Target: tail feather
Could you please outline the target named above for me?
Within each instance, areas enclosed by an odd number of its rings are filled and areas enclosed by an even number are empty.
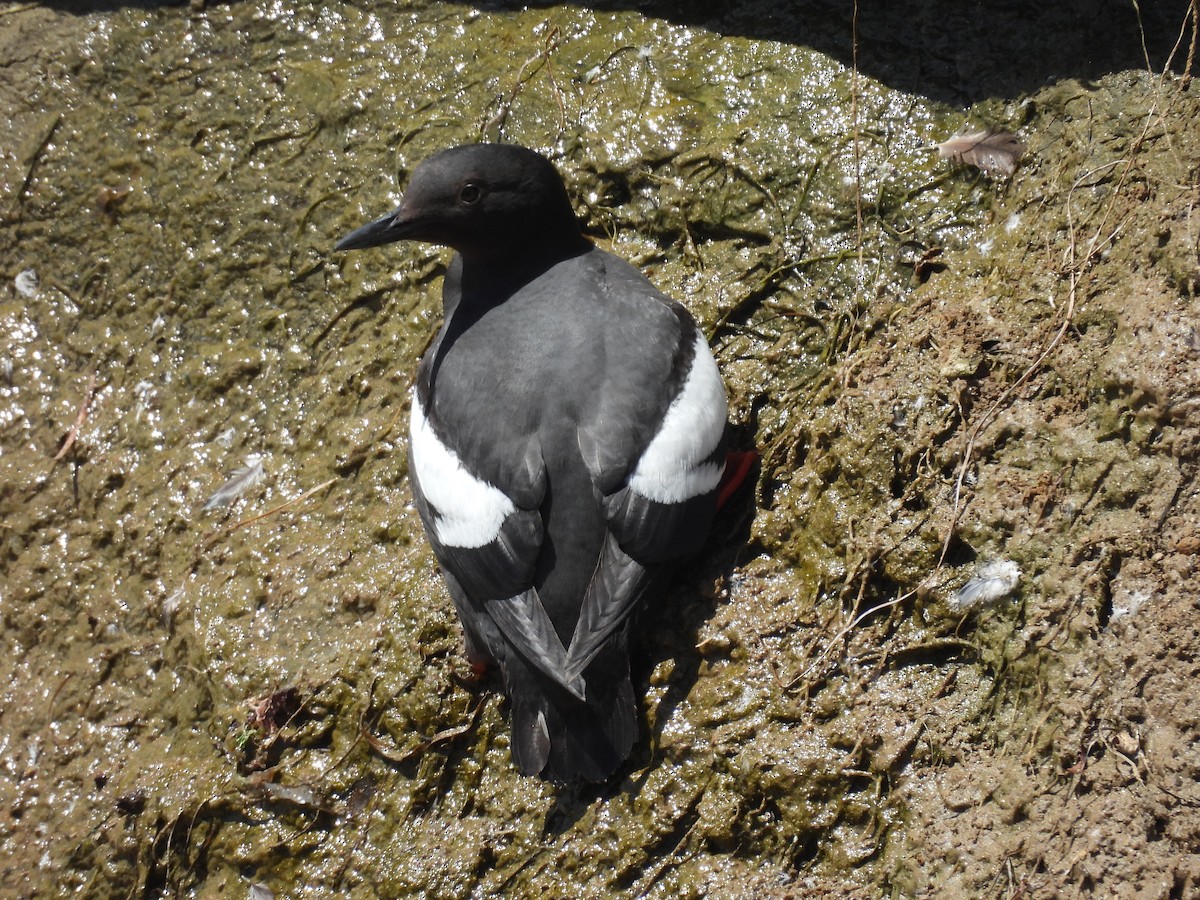
[[[525,775],[538,775],[555,782],[587,781],[601,782],[609,778],[628,756],[637,734],[636,704],[630,680],[624,640],[600,657],[594,665],[619,665],[620,669],[605,668],[602,676],[588,682],[587,701],[581,701],[523,661],[510,659],[504,667],[508,691],[512,699],[512,754],[518,769]],[[602,690],[591,690],[592,683],[604,686]]]
[[[525,775],[535,775],[545,769],[552,747],[545,705],[539,697],[531,704],[526,696],[518,700],[514,695],[511,735],[512,755],[519,771]]]

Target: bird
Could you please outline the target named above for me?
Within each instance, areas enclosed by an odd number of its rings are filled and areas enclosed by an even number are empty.
[[[730,479],[746,475],[744,458],[726,469],[728,414],[726,388],[704,335],[687,309],[655,288],[640,270],[586,238],[558,170],[545,156],[517,144],[479,143],[445,148],[416,166],[397,209],[347,234],[334,247],[343,252],[408,240],[446,246],[455,251],[443,277],[443,323],[419,363],[411,398],[408,471],[415,503],[464,631],[467,656],[476,666],[498,665],[510,704],[511,754],[519,772],[558,783],[607,781],[629,756],[638,732],[638,707],[631,682],[629,640],[632,617],[643,604],[662,601],[664,587],[677,563],[701,550]]]

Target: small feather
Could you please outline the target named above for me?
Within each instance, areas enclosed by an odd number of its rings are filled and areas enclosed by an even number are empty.
[[[980,567],[977,573],[953,595],[949,598],[949,604],[952,609],[960,611],[996,601],[1012,593],[1018,586],[1021,574],[1017,565],[1013,561],[1000,559],[990,562]]]
[[[27,269],[20,272],[14,280],[14,286],[19,295],[24,298],[31,298],[37,295],[39,288],[39,280],[36,271],[32,269]]]
[[[239,497],[245,492],[259,483],[265,475],[263,464],[260,458],[256,456],[252,456],[246,459],[246,466],[236,469],[229,478],[209,499],[203,507],[203,511],[209,511],[215,508],[226,505]]]
[[[268,781],[260,781],[253,784],[271,799],[293,804],[300,807],[313,808],[321,808],[321,801],[316,792],[312,788],[305,786],[290,786]]]
[[[175,615],[186,596],[186,588],[183,584],[161,602],[161,617],[165,625],[170,627],[174,620]]]
[[[1026,146],[1011,132],[988,129],[969,133],[960,133],[937,145],[939,155],[943,158],[978,168],[986,175],[1008,177],[1014,173],[1018,162],[1027,150]]]

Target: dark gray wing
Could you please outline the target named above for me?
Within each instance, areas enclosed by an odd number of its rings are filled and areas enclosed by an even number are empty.
[[[621,487],[605,499],[609,531],[599,563],[585,595],[576,628],[568,650],[567,677],[580,675],[631,613],[657,573],[668,564],[699,550],[711,526],[724,459],[727,406],[723,383],[702,334],[692,324],[687,348],[690,362],[657,429]],[[600,461],[604,456],[599,435],[580,435],[585,455]]]

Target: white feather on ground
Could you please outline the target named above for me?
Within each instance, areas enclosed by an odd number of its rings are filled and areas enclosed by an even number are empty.
[[[243,493],[256,485],[263,479],[265,472],[261,458],[255,456],[247,457],[246,465],[233,471],[229,479],[211,496],[203,507],[203,511],[208,511],[227,504],[240,497]]]
[[[960,133],[937,145],[939,155],[943,158],[978,168],[988,176],[1010,177],[1015,171],[1017,164],[1028,148],[1011,132],[988,129],[969,133]]]
[[[961,611],[997,601],[1010,594],[1017,588],[1021,574],[1020,569],[1013,561],[1000,559],[984,564],[973,577],[948,599],[949,604],[952,609]]]

